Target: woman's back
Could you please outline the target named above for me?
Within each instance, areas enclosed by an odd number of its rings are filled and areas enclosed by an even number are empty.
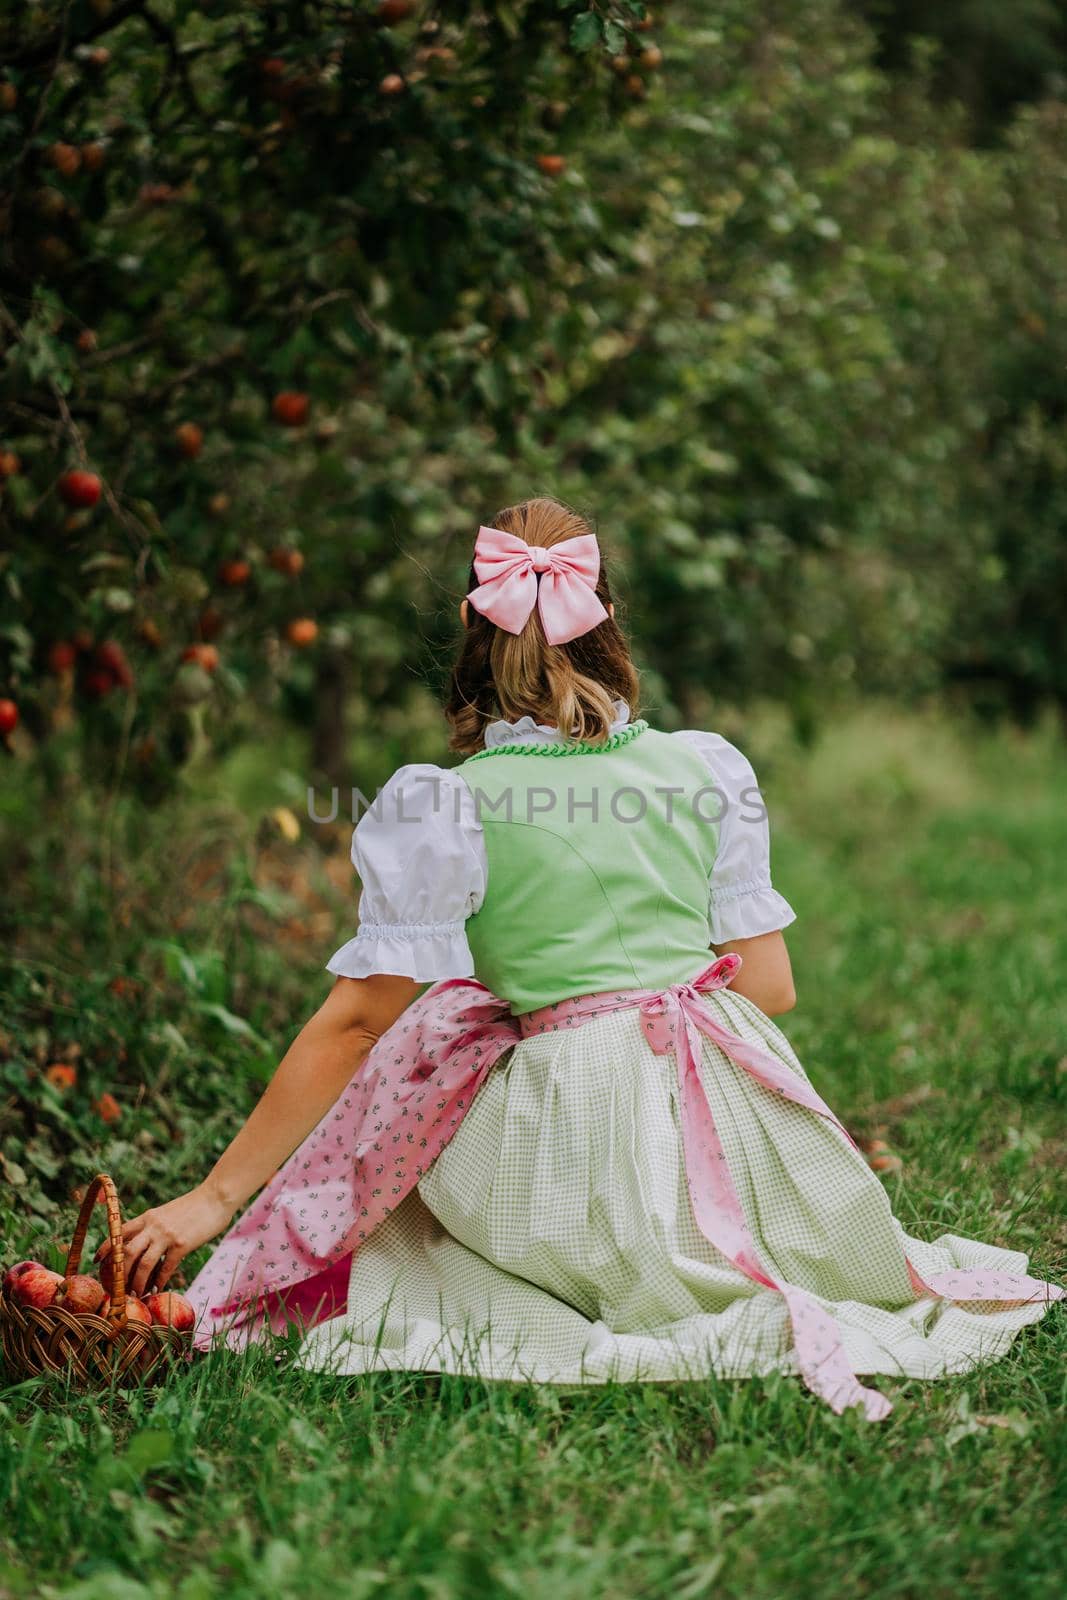
[[[689,730],[669,735],[632,720],[619,700],[612,734],[600,745],[562,740],[554,729],[499,720],[487,731],[488,747],[453,770],[421,763],[398,770],[356,828],[352,856],[363,885],[359,932],[328,963],[334,974],[356,978],[383,970],[425,981],[474,975],[517,1014],[570,996],[627,987],[655,987],[683,980],[706,960],[710,947],[783,929],[795,919],[792,909],[771,885],[767,820],[753,769],[741,752],[718,734]]]

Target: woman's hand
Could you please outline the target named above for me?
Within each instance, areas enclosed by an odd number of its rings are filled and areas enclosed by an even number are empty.
[[[227,1227],[235,1211],[220,1197],[202,1185],[169,1202],[149,1209],[123,1223],[126,1290],[139,1297],[149,1290],[163,1290],[184,1257]],[[112,1254],[110,1242],[106,1240],[96,1253],[96,1260],[101,1261]]]
[[[327,999],[294,1040],[250,1116],[200,1186],[163,1205],[151,1208],[123,1224],[126,1288],[137,1297],[149,1289],[163,1289],[184,1257],[227,1227],[237,1211],[273,1175],[323,1117],[381,1036],[417,996],[421,984],[404,976],[380,975],[364,979],[337,978]],[[99,1262],[111,1253],[107,1242],[96,1253]]]

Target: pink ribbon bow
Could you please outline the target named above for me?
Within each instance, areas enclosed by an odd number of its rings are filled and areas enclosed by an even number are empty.
[[[728,985],[741,963],[733,952],[721,958],[691,983],[673,986],[640,1006],[641,1023],[648,1041],[657,1054],[675,1053],[681,1102],[687,1185],[695,1218],[703,1234],[749,1278],[782,1294],[792,1322],[797,1363],[806,1386],[838,1412],[859,1403],[869,1421],[885,1419],[892,1407],[887,1397],[860,1384],[846,1355],[835,1320],[806,1291],[775,1279],[760,1259],[734,1184],[699,1073],[701,1032],[767,1088],[827,1118],[853,1143],[851,1137],[812,1089],[766,1051],[748,1044],[723,1026],[705,1004],[700,993]]]
[[[536,604],[539,610],[547,642],[553,645],[567,643],[599,624],[609,614],[594,591],[600,571],[600,553],[593,534],[571,537],[549,548],[529,545],[515,534],[482,525],[475,545],[474,568],[480,584],[466,596],[475,609],[508,633],[520,634]]]
[[[774,1277],[760,1258],[735,1185],[700,1074],[701,1034],[713,1041],[737,1065],[767,1089],[828,1120],[855,1149],[855,1141],[810,1084],[767,1049],[750,1043],[726,1028],[703,996],[731,984],[743,960],[735,951],[717,958],[690,981],[662,989],[575,997],[521,1016],[523,1035],[567,1026],[626,1004],[637,1005],[644,1034],[657,1055],[674,1054],[678,1081],[686,1178],[694,1219],[707,1240],[750,1279],[783,1295],[792,1326],[797,1365],[805,1385],[838,1413],[858,1403],[869,1421],[883,1420],[893,1408],[886,1396],[860,1383],[851,1365],[836,1320],[809,1292]],[[904,1261],[916,1296],[930,1294],[958,1302],[1001,1301],[1011,1303],[1062,1298],[1064,1290],[1029,1276],[984,1269],[956,1269],[922,1277],[907,1256]]]

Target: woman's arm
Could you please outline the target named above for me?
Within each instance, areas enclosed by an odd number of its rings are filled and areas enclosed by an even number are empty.
[[[788,951],[781,930],[757,936],[732,940],[713,947],[717,956],[733,952],[742,956],[743,966],[729,988],[750,999],[769,1017],[791,1010],[797,1002]]]
[[[339,977],[323,1005],[306,1023],[280,1063],[257,1105],[203,1182],[191,1191],[128,1220],[123,1226],[127,1287],[138,1296],[150,1285],[162,1289],[185,1256],[224,1229],[241,1206],[268,1181],[327,1112],[383,1032],[393,1024],[425,985],[404,977],[379,975],[363,979]],[[110,1252],[106,1243],[96,1252],[99,1260]]]

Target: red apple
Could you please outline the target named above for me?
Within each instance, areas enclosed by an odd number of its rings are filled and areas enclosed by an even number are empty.
[[[145,1304],[150,1313],[153,1322],[170,1326],[180,1331],[191,1329],[195,1321],[194,1308],[186,1298],[176,1292],[166,1291],[151,1294],[147,1297]]]
[[[94,473],[82,470],[73,470],[62,474],[58,483],[59,494],[66,504],[75,508],[88,508],[96,505],[100,497],[101,489],[101,479]]]
[[[215,607],[209,605],[200,615],[197,622],[197,633],[200,639],[210,642],[217,638],[225,628],[225,614]]]
[[[60,1285],[64,1282],[62,1275],[40,1266],[34,1266],[20,1273],[13,1283],[10,1290],[11,1297],[20,1303],[28,1306],[45,1307],[53,1303]]]
[[[302,426],[307,420],[309,412],[309,398],[306,393],[295,391],[284,391],[277,394],[272,401],[272,414],[275,420],[286,426],[295,427]]]
[[[286,628],[286,636],[289,642],[294,648],[301,649],[307,648],[314,643],[319,631],[317,622],[311,618],[298,618],[289,622]]]
[[[565,158],[557,154],[542,154],[537,157],[537,165],[540,171],[546,176],[555,177],[562,175],[566,167]]]
[[[116,687],[116,681],[111,673],[101,669],[94,669],[87,673],[84,682],[84,688],[87,695],[92,699],[98,700],[106,697]]]
[[[77,173],[81,164],[81,155],[77,147],[63,142],[57,142],[50,146],[46,152],[46,156],[53,166],[64,176],[70,177]]]
[[[127,1321],[132,1323],[137,1322],[150,1325],[152,1318],[145,1304],[135,1296],[127,1294],[125,1302]]]
[[[89,1274],[77,1273],[63,1279],[56,1293],[55,1303],[74,1313],[81,1314],[91,1314],[99,1311],[106,1297],[106,1292],[102,1284]]]
[[[77,655],[76,647],[69,641],[61,640],[55,642],[51,647],[48,654],[48,664],[52,673],[59,675],[71,670],[75,664]]]
[[[219,652],[213,644],[205,643],[194,643],[186,647],[181,656],[181,661],[194,663],[210,674],[217,670],[220,660]]]
[[[121,1108],[114,1095],[106,1091],[93,1103],[93,1108],[103,1121],[108,1124],[116,1123],[121,1117]]]
[[[48,1270],[37,1260],[24,1260],[12,1266],[5,1271],[2,1282],[3,1290],[6,1295],[10,1293],[16,1280],[25,1272],[31,1270]]]
[[[133,673],[123,647],[116,640],[106,640],[97,647],[94,659],[97,666],[111,675],[117,685],[125,689],[132,688],[134,681]]]
[[[247,560],[239,559],[231,559],[222,563],[219,569],[219,579],[226,587],[240,587],[247,583],[251,575],[251,565]]]
[[[387,97],[392,97],[403,93],[405,89],[405,80],[398,74],[392,73],[385,76],[379,84],[379,93]]]
[[[19,712],[17,704],[13,700],[6,698],[0,698],[0,736],[6,736],[13,732],[19,721]]]
[[[138,198],[142,205],[148,207],[161,204],[166,204],[175,198],[176,191],[169,182],[149,182],[142,184],[138,192]]]
[[[414,10],[413,0],[380,0],[376,16],[379,23],[385,26],[393,26],[405,20]]]
[[[203,447],[204,436],[202,428],[195,422],[188,421],[179,425],[175,432],[175,440],[179,453],[186,459],[194,459],[200,454]]]
[[[297,576],[303,569],[305,562],[303,553],[295,549],[281,547],[271,551],[268,557],[271,566],[276,570],[288,576]]]

